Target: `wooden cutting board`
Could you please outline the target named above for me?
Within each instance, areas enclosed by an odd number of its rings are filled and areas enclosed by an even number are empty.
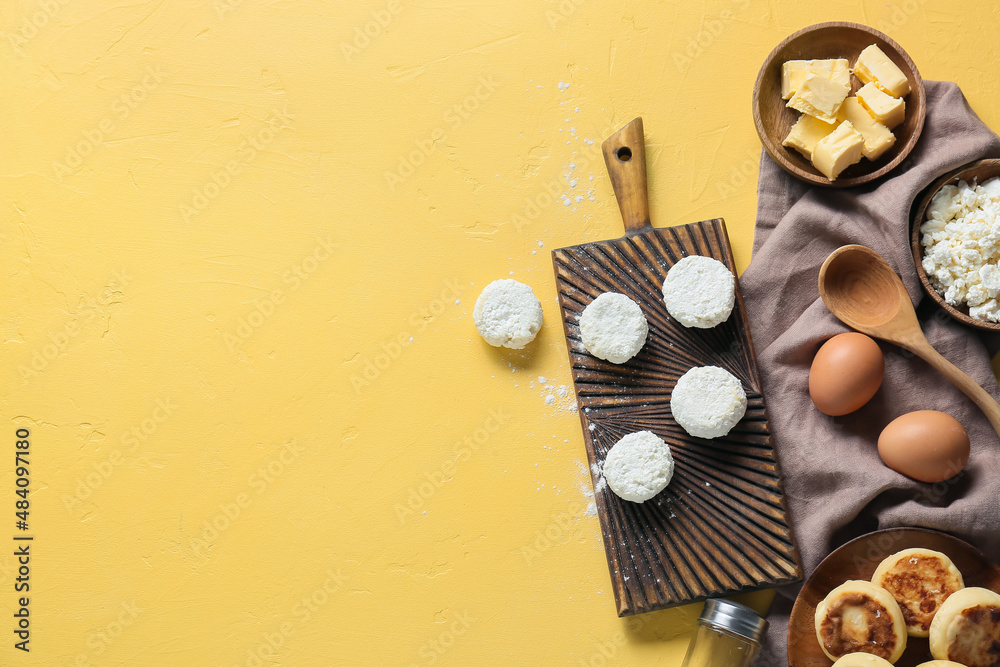
[[[623,238],[554,250],[552,254],[563,321],[588,458],[591,465],[598,513],[619,617],[801,580],[802,571],[789,522],[743,299],[737,284],[736,306],[728,321],[712,329],[687,329],[670,317],[662,299],[661,284],[671,265],[691,254],[713,256],[737,274],[724,220],[714,219],[671,228],[653,229],[649,218],[642,119],[637,118],[604,142],[602,148],[627,231]],[[668,400],[678,378],[693,366],[720,365],[741,380],[749,401],[745,418],[725,437],[709,440],[689,436],[672,418]],[[604,485],[598,468],[609,450],[624,434],[649,429],[668,442],[675,460],[675,474],[669,486],[655,498],[640,504],[622,500]],[[641,306],[649,324],[648,341],[637,356],[620,366],[589,355],[581,341],[578,322],[583,309],[602,292],[623,292]]]

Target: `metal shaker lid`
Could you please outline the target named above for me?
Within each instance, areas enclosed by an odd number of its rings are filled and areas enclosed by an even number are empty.
[[[699,620],[703,623],[737,634],[759,643],[769,623],[752,609],[744,605],[722,599],[708,599],[705,603],[704,609]]]

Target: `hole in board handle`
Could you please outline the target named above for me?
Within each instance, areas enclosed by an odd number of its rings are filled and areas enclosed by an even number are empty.
[[[624,162],[628,162],[632,157],[632,152],[627,146],[623,146],[616,151],[616,155],[620,161]]]

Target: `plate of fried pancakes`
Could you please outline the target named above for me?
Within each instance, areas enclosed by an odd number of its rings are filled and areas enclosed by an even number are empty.
[[[1000,667],[1000,567],[967,542],[941,532],[919,528],[900,528],[872,532],[846,543],[824,559],[804,585],[797,598],[788,623],[788,660],[790,667],[882,667],[886,665],[942,667],[953,665],[969,667]]]

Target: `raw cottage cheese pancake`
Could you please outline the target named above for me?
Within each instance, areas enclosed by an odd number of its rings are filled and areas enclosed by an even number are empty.
[[[515,349],[522,349],[535,338],[542,324],[543,314],[540,302],[529,286],[512,279],[502,279],[491,282],[478,297],[473,312],[474,323],[479,333],[490,345]]]
[[[909,636],[928,637],[933,618],[945,600],[956,591],[964,588],[963,577],[946,554],[923,548],[911,548],[899,552],[883,560],[877,568],[872,578],[873,583],[887,590],[897,601],[905,619]]]
[[[716,259],[698,255],[691,255],[680,260],[670,268],[662,286],[664,302],[670,315],[685,327],[711,328],[727,320],[735,304],[735,278],[726,266]]]
[[[637,354],[645,344],[648,332],[648,324],[640,306],[626,295],[613,292],[599,294],[584,310],[579,319],[581,338],[585,348],[594,356],[618,364],[623,364]]]
[[[674,463],[669,447],[663,440],[650,431],[641,431],[624,436],[608,451],[603,468],[603,474],[613,492],[625,500],[641,503],[654,497],[668,485],[673,475]]]
[[[746,394],[739,379],[724,369],[716,366],[693,367],[679,378],[671,394],[670,407],[674,418],[692,437],[713,438],[725,436],[745,415],[747,404]]]

